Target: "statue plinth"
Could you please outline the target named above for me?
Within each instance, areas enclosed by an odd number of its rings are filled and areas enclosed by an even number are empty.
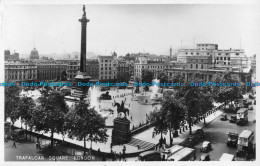
[[[76,86],[76,90],[68,97],[65,97],[65,99],[69,100],[78,101],[83,100],[87,97],[89,86],[80,86],[89,82],[91,78],[92,77],[88,76],[86,72],[81,72],[79,71],[77,76],[74,79],[74,85]]]
[[[129,142],[131,138],[130,135],[130,121],[126,118],[119,118],[119,117],[114,119],[114,124],[112,132],[112,144],[114,145],[118,145],[125,144]]]

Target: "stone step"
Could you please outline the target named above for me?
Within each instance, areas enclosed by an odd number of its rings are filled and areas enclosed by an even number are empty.
[[[156,145],[155,144],[141,140],[134,138],[132,138],[130,142],[127,144],[129,145],[137,147],[139,144],[140,149],[141,149],[147,150],[152,148]]]

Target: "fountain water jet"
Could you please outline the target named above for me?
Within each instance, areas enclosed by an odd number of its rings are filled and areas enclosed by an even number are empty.
[[[153,79],[152,83],[153,82],[157,83],[151,87],[152,93],[150,97],[150,99],[154,99],[158,97],[158,94],[159,86],[156,85],[160,83],[160,80],[158,79]]]
[[[90,88],[89,91],[89,100],[90,108],[94,108],[98,111],[100,111],[98,98],[100,97],[98,96],[100,91],[99,87],[94,86]]]

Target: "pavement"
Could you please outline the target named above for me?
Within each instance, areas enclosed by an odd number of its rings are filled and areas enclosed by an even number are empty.
[[[132,137],[134,138],[142,140],[156,144],[158,144],[161,137],[161,135],[156,135],[153,139],[152,136],[153,132],[153,128],[151,128],[141,133],[134,136]],[[216,112],[211,114],[205,118],[206,122],[206,124],[205,125],[203,120],[196,124],[192,126],[192,131],[194,132],[198,129],[204,128],[206,125],[210,123],[219,116],[223,113],[222,111],[218,110]],[[187,130],[181,134],[179,134],[179,136],[175,138],[173,138],[173,144],[178,144],[184,141],[185,139],[189,137],[189,130]],[[164,136],[166,139],[166,145],[170,146],[170,140],[169,131],[167,134],[163,134],[163,138]]]

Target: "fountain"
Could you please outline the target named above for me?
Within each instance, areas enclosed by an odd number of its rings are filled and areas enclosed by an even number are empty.
[[[158,94],[159,86],[156,85],[160,83],[160,80],[157,79],[153,79],[152,83],[156,83],[151,87],[152,93],[150,97],[151,100],[154,100],[158,99]]]
[[[95,86],[94,86],[89,89],[89,93],[88,97],[89,95],[88,101],[90,105],[90,108],[94,108],[98,111],[100,111],[98,97],[99,99],[99,87]]]
[[[108,116],[113,114],[114,110],[110,109],[102,109],[100,106],[100,100],[99,102],[100,98],[99,96],[100,94],[100,88],[96,86],[92,86],[94,87],[89,88],[87,102],[89,103],[90,107],[90,108],[94,108],[97,111],[104,117],[108,117]]]

